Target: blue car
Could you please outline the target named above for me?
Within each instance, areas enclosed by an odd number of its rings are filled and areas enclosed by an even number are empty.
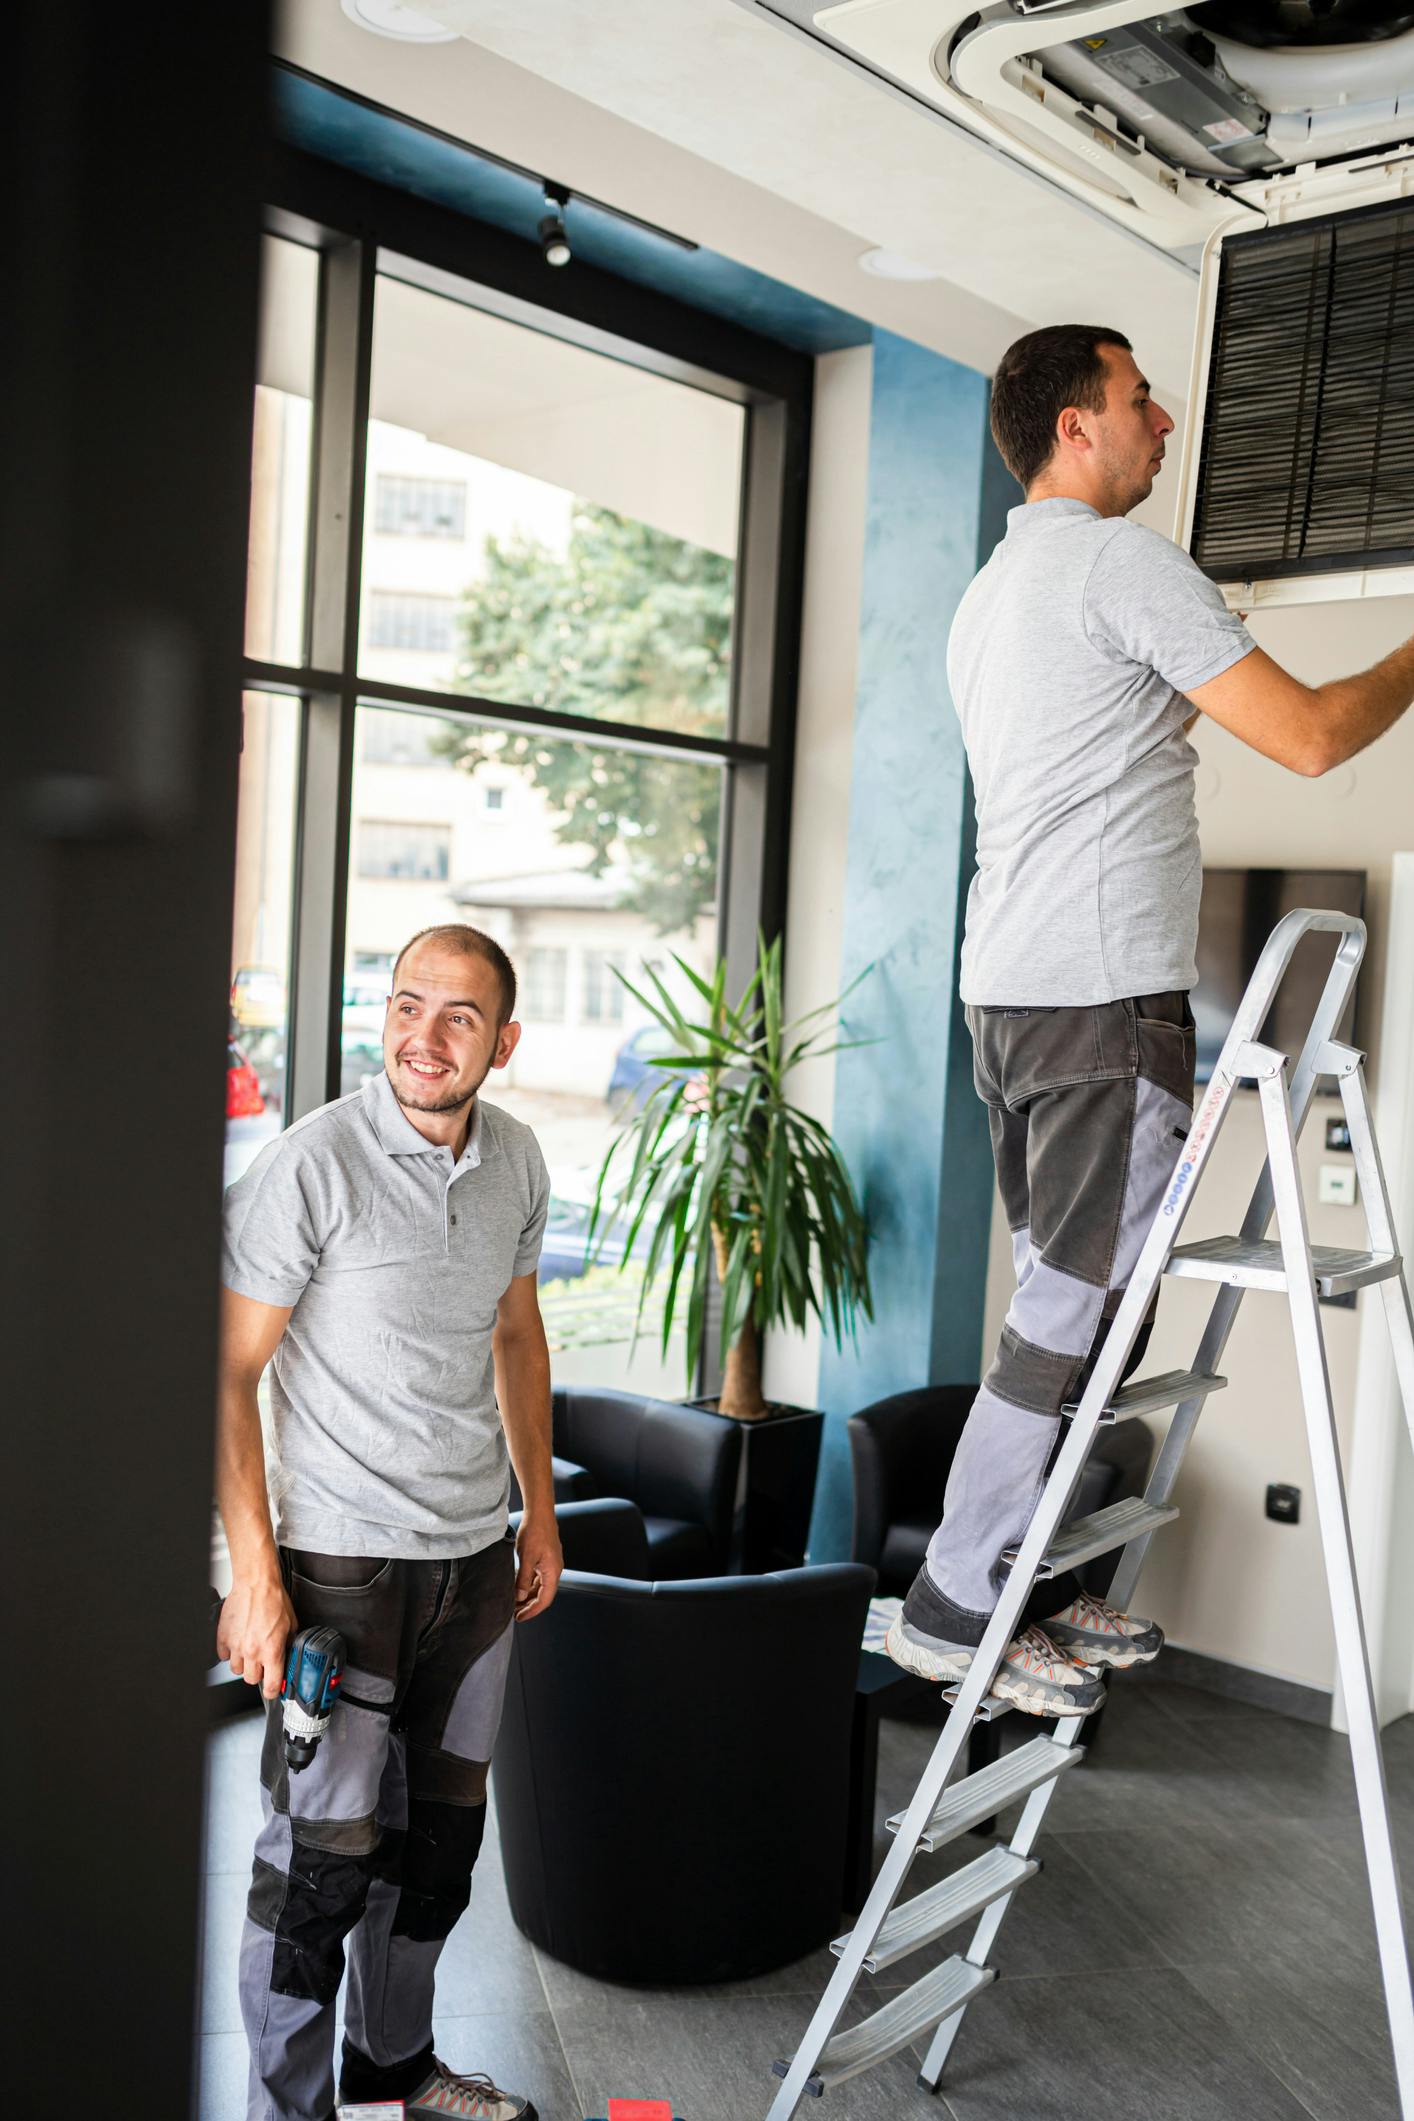
[[[665,1072],[648,1064],[654,1058],[678,1051],[677,1040],[657,1022],[650,1022],[632,1033],[618,1050],[607,1094],[609,1106],[622,1110],[646,1101]]]
[[[589,1245],[590,1202],[568,1201],[552,1193],[537,1274],[539,1284],[582,1277],[590,1265],[617,1266],[624,1260],[626,1227],[618,1221],[596,1232],[595,1245]],[[646,1252],[652,1232],[645,1227],[634,1246],[635,1254]]]

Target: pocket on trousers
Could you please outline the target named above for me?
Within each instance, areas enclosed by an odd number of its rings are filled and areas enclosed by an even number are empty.
[[[293,1579],[323,1594],[362,1593],[373,1590],[388,1577],[394,1566],[394,1558],[333,1556],[301,1550],[290,1549],[289,1556]]]
[[[1128,1005],[1133,1011],[1138,1059],[1138,1075],[1192,1105],[1196,1059],[1196,1036],[1191,1009],[1185,995],[1171,998],[1181,1008],[1179,1017],[1146,1015],[1134,1001]],[[1160,997],[1141,997],[1141,1001],[1154,1004]]]

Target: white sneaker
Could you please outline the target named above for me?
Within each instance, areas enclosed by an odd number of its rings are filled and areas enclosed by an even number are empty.
[[[1082,1592],[1061,1612],[1044,1622],[1045,1629],[1065,1655],[1079,1666],[1122,1668],[1153,1661],[1164,1644],[1164,1633],[1154,1622],[1130,1616]]]
[[[1026,1713],[1042,1716],[1070,1717],[1093,1713],[1105,1701],[1104,1685],[1070,1660],[1039,1627],[1028,1627],[1010,1643],[990,1692]],[[884,1646],[890,1657],[904,1669],[945,1684],[959,1683],[970,1669],[975,1650],[939,1642],[908,1623],[901,1613],[891,1626]]]

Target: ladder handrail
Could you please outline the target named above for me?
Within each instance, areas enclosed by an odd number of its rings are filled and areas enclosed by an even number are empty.
[[[1263,947],[1245,989],[1219,1057],[1218,1067],[1245,1044],[1256,1042],[1297,945],[1308,932],[1335,932],[1341,936],[1301,1057],[1303,1063],[1315,1045],[1334,1033],[1365,951],[1367,936],[1366,924],[1359,917],[1325,909],[1296,908],[1277,922]],[[1315,1036],[1318,1026],[1329,1025],[1319,1041]],[[1328,1003],[1338,1002],[1328,1014]]]

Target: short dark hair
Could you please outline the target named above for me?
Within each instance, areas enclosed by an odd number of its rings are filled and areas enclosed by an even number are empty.
[[[1097,412],[1104,408],[1106,372],[1100,348],[1109,344],[1132,352],[1131,343],[1122,333],[1108,328],[1069,324],[1041,328],[1023,336],[1007,349],[996,371],[991,394],[990,417],[992,435],[1007,467],[1025,491],[1048,463],[1056,446],[1056,423],[1067,405]]]
[[[393,968],[392,989],[396,993],[398,973],[404,958],[413,947],[425,941],[461,955],[478,957],[490,964],[497,976],[501,995],[500,1024],[507,1023],[514,1014],[517,992],[517,978],[512,962],[500,944],[490,935],[468,924],[450,923],[430,926],[414,934],[399,952]]]

